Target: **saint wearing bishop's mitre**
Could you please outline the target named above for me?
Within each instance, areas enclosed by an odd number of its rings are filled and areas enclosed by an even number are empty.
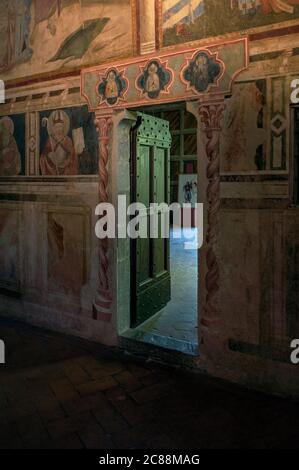
[[[70,120],[67,114],[64,111],[58,110],[51,113],[50,118],[43,120],[43,125],[47,125],[47,128],[49,136],[42,153],[40,162],[41,172],[43,176],[63,176],[78,175],[78,166],[77,157],[72,139],[68,135],[70,128]]]

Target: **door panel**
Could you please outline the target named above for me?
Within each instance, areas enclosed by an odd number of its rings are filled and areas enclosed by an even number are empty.
[[[138,145],[137,168],[137,178],[136,182],[137,188],[136,202],[141,202],[147,207],[149,206],[151,197],[150,178],[151,172],[151,168],[150,147],[142,145]]]
[[[131,294],[132,304],[132,327],[137,326],[158,312],[170,301],[171,295],[170,269],[169,262],[169,238],[163,238],[161,229],[162,219],[166,215],[160,210],[156,211],[156,220],[158,224],[158,238],[150,239],[150,230],[153,212],[150,212],[150,204],[155,203],[169,203],[170,181],[170,154],[171,138],[168,122],[138,112],[138,124],[132,132],[131,147],[131,202],[143,203],[146,208],[143,213],[139,213],[139,217],[146,218],[148,238],[132,240],[131,245],[131,270],[132,290]]]

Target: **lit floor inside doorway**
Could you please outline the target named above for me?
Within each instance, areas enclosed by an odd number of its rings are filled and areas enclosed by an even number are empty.
[[[185,250],[185,242],[189,240],[184,238],[174,238],[174,231],[172,231],[171,238],[171,265],[172,293],[171,300],[163,310],[134,330],[130,330],[126,336],[136,340],[193,355],[197,354],[198,350],[198,316],[197,309],[198,295],[197,290],[198,268],[198,250],[194,249]],[[191,229],[187,235],[189,239],[191,231],[195,237],[195,230]]]

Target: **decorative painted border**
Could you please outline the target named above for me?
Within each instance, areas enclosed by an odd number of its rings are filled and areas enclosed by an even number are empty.
[[[148,105],[149,103],[156,104],[176,102],[182,100],[186,101],[197,98],[198,94],[191,90],[187,93],[177,94],[173,96],[169,94],[155,99],[141,98],[139,89],[136,85],[137,76],[134,76],[134,80],[129,78],[129,67],[137,67],[142,70],[150,61],[159,59],[160,63],[169,63],[169,59],[179,56],[189,58],[202,50],[208,51],[210,56],[219,53],[224,47],[239,44],[243,46],[243,51],[242,66],[233,70],[230,79],[229,84],[226,89],[217,89],[217,85],[212,93],[218,93],[230,94],[233,82],[240,73],[248,68],[249,62],[249,54],[248,37],[235,39],[230,41],[211,44],[204,49],[199,47],[191,49],[181,48],[171,52],[163,52],[157,56],[157,54],[150,54],[116,62],[112,64],[106,64],[96,67],[84,68],[81,73],[81,94],[86,99],[90,111],[113,109],[113,107],[104,104],[95,106],[91,104],[88,94],[85,91],[85,79],[88,75],[95,74],[105,74],[112,65],[116,69],[126,68],[126,75],[130,80],[130,87],[128,93],[132,91],[132,87],[138,90],[138,94],[129,101],[114,106],[114,109],[132,108],[138,106]],[[177,71],[173,70],[174,80],[172,86],[177,79],[182,83],[179,73],[181,70],[181,63]],[[225,65],[223,72],[218,81],[218,86],[228,68]],[[187,64],[184,59],[184,66]],[[224,62],[218,58],[219,61]]]

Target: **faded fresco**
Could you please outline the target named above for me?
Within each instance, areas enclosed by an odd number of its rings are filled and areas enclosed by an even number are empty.
[[[97,173],[98,169],[98,146],[97,135],[94,123],[94,115],[88,112],[87,106],[83,106],[51,111],[40,112],[40,171],[42,176],[61,176],[92,175]]]
[[[160,93],[167,90],[172,78],[171,74],[164,65],[157,60],[152,60],[145,68],[140,76],[138,77],[137,82],[138,87],[148,98],[152,99],[156,99],[159,97]]]
[[[130,0],[0,0],[1,13],[0,24],[0,41],[6,46],[1,48],[0,55],[0,69],[3,79],[11,79],[43,74],[44,73],[90,65],[116,57],[128,56],[132,54],[133,48],[132,13]]]
[[[48,217],[48,286],[51,291],[60,292],[67,294],[79,295],[82,287],[85,281],[85,232],[84,217],[76,214],[50,213]]]
[[[0,177],[9,177],[23,175],[25,174],[25,116],[23,113],[22,115],[6,116],[0,118]]]
[[[266,85],[265,80],[259,80],[261,81],[238,84],[234,85],[232,97],[226,101],[226,109],[224,115],[223,124],[220,142],[221,160],[221,167],[222,171],[227,172],[260,171],[265,169],[266,161],[266,151],[267,135],[265,123],[266,101]]]
[[[205,52],[199,52],[183,71],[183,78],[186,83],[188,83],[188,87],[199,93],[206,92],[210,85],[216,84],[217,80],[221,74],[222,70],[220,64],[216,61],[214,57]]]
[[[20,280],[19,265],[19,233],[18,212],[16,211],[1,209],[0,214],[0,285],[9,288],[17,288]]]
[[[166,46],[230,33],[292,20],[299,17],[299,0],[179,0],[162,0],[162,12],[163,44]]]
[[[126,93],[128,86],[127,80],[123,76],[123,72],[119,72],[114,69],[110,69],[107,73],[105,77],[102,78],[98,88],[98,92],[101,97],[101,103],[106,101],[108,105],[112,106],[116,104],[119,100],[124,98],[124,94]]]

